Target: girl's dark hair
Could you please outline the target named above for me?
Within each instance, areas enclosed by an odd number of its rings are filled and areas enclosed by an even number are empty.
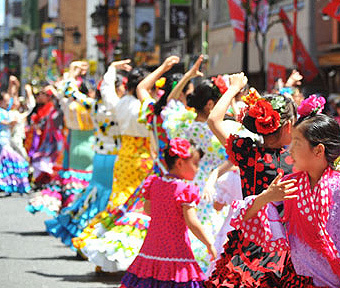
[[[164,151],[164,158],[167,165],[168,170],[171,170],[174,166],[176,162],[177,159],[179,159],[179,156],[175,155],[174,156],[170,156],[169,151],[171,147],[168,145],[166,149]],[[200,157],[200,160],[204,155],[204,153],[202,149],[194,143],[195,142],[190,141],[191,147],[199,153]]]
[[[124,76],[120,74],[117,73],[116,77],[115,86],[116,90],[121,84],[122,86],[123,82]]]
[[[139,67],[131,70],[128,76],[127,87],[127,89],[128,91],[132,91],[132,95],[136,97],[137,98],[136,92],[136,88],[140,81],[142,81],[148,73],[146,69]]]
[[[196,111],[202,111],[209,100],[214,100],[212,101],[217,102],[221,95],[217,87],[213,84],[211,80],[207,79],[205,79],[199,84],[195,87],[193,94],[187,96],[187,105],[196,109]]]
[[[174,87],[175,81],[177,82],[176,84],[182,79],[183,75],[182,73],[175,73],[166,77],[166,81],[164,86],[165,87],[161,88],[165,92],[162,96],[157,102],[154,107],[154,113],[159,116],[164,106],[166,106],[168,97]],[[188,89],[190,82],[188,82],[185,86],[182,91],[185,93]]]
[[[298,121],[293,125],[300,131],[310,144],[312,148],[319,144],[323,144],[325,148],[325,156],[327,161],[329,165],[333,167],[334,162],[340,154],[340,129],[339,125],[335,119],[324,114],[316,114],[310,115],[304,117],[300,117]]]
[[[281,125],[277,130],[270,134],[265,134],[268,135],[272,135],[276,133],[279,133],[281,127],[290,120],[296,121],[297,117],[297,108],[295,102],[289,97],[277,94],[267,94],[261,97],[265,99],[269,102],[276,97],[283,97],[285,102],[285,106],[278,111],[277,111],[280,115],[280,123]],[[255,121],[256,119],[246,114],[242,120],[242,124],[250,131],[254,133],[261,134],[257,130],[255,125]]]

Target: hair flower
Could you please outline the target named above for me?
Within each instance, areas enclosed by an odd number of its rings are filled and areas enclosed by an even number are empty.
[[[177,137],[172,139],[171,138],[169,145],[170,145],[169,154],[170,156],[174,156],[176,155],[181,158],[185,159],[190,157],[191,155],[190,149],[191,145],[189,141],[185,139]]]
[[[302,117],[307,116],[313,113],[316,114],[320,113],[323,111],[324,107],[324,105],[326,102],[325,98],[321,96],[319,98],[317,95],[313,94],[314,95],[310,95],[307,99],[303,100],[297,110],[297,111],[301,118]]]
[[[263,99],[259,99],[261,100],[256,101],[256,103],[249,108],[249,113],[248,111],[249,116],[254,118],[255,120],[255,125],[258,133],[261,133],[265,135],[275,132],[279,127],[280,125],[280,114],[276,111],[272,107],[271,103]]]
[[[226,83],[224,79],[221,75],[216,76],[218,77],[212,77],[211,79],[214,84],[219,90],[222,95],[228,90],[227,84]]]
[[[155,86],[160,89],[161,88],[163,88],[166,82],[166,78],[164,77],[159,78],[155,83]]]
[[[254,105],[258,100],[262,99],[260,95],[255,88],[251,87],[247,96],[242,96],[241,99],[249,106]]]

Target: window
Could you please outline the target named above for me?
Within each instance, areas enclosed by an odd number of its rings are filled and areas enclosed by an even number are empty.
[[[227,2],[227,0],[214,0],[210,2],[210,23],[212,28],[216,28],[220,26],[224,26],[228,24],[229,24],[229,8]]]
[[[12,11],[13,17],[21,17],[22,15],[22,3],[20,2],[13,2],[12,5]]]

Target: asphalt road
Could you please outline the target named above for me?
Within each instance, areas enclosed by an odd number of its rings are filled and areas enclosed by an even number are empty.
[[[24,210],[30,196],[28,195],[21,196],[16,194],[10,197],[4,197],[0,193],[0,287],[5,288],[57,288],[61,287],[70,288],[86,288],[119,287],[119,282],[122,274],[110,275],[99,275],[94,272],[95,266],[91,263],[77,258],[76,253],[64,245],[60,240],[48,235],[45,231],[44,220],[52,218],[44,213],[33,215]]]

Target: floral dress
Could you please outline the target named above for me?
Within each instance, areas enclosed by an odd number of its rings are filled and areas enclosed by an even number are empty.
[[[266,252],[259,246],[245,238],[241,230],[235,230],[228,233],[228,241],[224,246],[224,251],[221,255],[221,257],[216,263],[216,268],[205,284],[208,287],[222,287],[229,285],[228,287],[262,287],[261,282],[266,272],[273,272],[281,276],[285,256],[285,252]],[[283,149],[272,149],[262,147],[259,143],[248,137],[244,138],[232,135],[227,140],[226,148],[230,161],[239,166],[240,172],[243,198],[252,195],[257,195],[267,188],[273,179],[280,173],[291,173],[293,162],[287,151]],[[282,212],[282,205],[277,209]]]
[[[197,205],[199,201],[199,190],[197,186],[188,183],[180,179],[170,179],[166,177],[161,177],[154,175],[146,179],[143,189],[145,194],[145,198],[151,202],[151,220],[145,240],[139,253],[122,279],[122,287],[203,287],[203,281],[205,277],[203,273],[195,259],[190,247],[190,242],[188,234],[188,229],[185,222],[182,209],[183,205]]]

